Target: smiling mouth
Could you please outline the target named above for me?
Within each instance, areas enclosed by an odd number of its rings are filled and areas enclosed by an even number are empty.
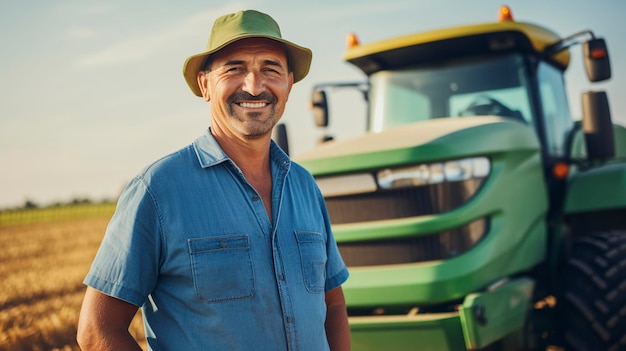
[[[264,102],[242,102],[238,104],[238,105],[243,108],[262,108],[268,105],[268,103]]]

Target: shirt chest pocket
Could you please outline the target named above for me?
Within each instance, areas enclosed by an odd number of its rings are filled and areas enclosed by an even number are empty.
[[[250,297],[254,295],[255,287],[253,268],[250,253],[249,237],[245,234],[237,234],[194,239],[189,239],[188,244],[193,280],[196,296],[201,299],[211,302],[217,302]]]
[[[312,293],[324,293],[325,289],[325,268],[327,259],[325,238],[321,233],[308,231],[295,231],[296,238],[298,245],[302,268],[304,283],[307,290]]]

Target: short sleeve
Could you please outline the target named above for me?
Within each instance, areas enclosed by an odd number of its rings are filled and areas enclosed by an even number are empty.
[[[324,219],[324,224],[327,235],[327,239],[326,243],[327,247],[327,255],[328,259],[326,267],[326,276],[325,291],[327,292],[343,284],[349,278],[349,272],[341,256],[331,228],[330,220],[325,202],[318,187],[317,190],[317,195],[321,206]]]
[[[161,248],[161,227],[157,206],[142,178],[137,176],[124,189],[119,199],[116,210],[108,226],[101,244],[90,269],[84,281],[85,284],[103,293],[131,303],[140,307],[152,290],[157,280]]]

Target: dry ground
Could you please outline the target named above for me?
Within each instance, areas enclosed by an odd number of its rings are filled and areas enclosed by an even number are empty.
[[[82,281],[96,252],[109,219],[105,217],[5,226],[0,226],[0,351],[43,350],[79,350],[75,340],[76,326],[85,288]],[[131,332],[139,340],[143,340],[143,331],[139,313],[131,326]]]

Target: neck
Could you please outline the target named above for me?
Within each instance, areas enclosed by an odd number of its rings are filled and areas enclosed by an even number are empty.
[[[239,138],[232,136],[226,135],[218,129],[211,128],[211,131],[216,140],[225,153],[232,159],[247,177],[259,177],[268,175],[270,172],[269,149],[270,150],[271,135],[252,138]]]

